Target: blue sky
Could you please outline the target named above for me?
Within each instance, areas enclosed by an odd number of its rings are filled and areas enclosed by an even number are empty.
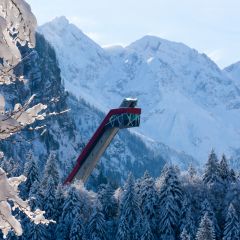
[[[64,15],[73,23],[77,25],[80,29],[94,40],[101,45],[105,45],[120,44],[125,46],[147,34],[155,35],[170,40],[184,43],[200,52],[204,52],[209,56],[221,67],[229,65],[240,60],[240,1],[238,0],[136,0],[86,0],[26,0],[31,6],[33,11],[37,17],[39,25],[49,21],[55,17]]]

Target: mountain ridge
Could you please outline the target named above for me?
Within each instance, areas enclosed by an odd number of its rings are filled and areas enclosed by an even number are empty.
[[[240,88],[240,61],[239,61],[235,63],[234,63],[227,67],[222,70],[236,83],[236,86],[237,84]]]
[[[77,41],[73,38],[65,38],[73,32],[82,36],[82,31],[78,30],[70,24],[66,27],[64,36],[56,30],[55,23],[51,22],[40,27],[39,31],[46,37],[56,50],[66,89],[78,97],[82,97],[88,102],[104,111],[119,104],[123,97],[138,97],[139,103],[143,110],[142,123],[139,132],[157,142],[161,142],[179,152],[184,152],[196,158],[202,163],[211,149],[215,148],[217,152],[232,155],[235,150],[239,148],[240,134],[238,130],[240,126],[236,120],[239,116],[240,100],[240,91],[235,82],[210,59],[204,54],[200,54],[195,50],[181,43],[174,42],[151,36],[146,36],[125,47],[114,47],[102,48],[98,45],[94,46],[86,35],[83,41]],[[79,48],[80,44],[84,49]]]

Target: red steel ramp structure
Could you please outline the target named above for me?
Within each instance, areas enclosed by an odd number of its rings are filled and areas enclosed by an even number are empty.
[[[141,109],[136,107],[137,103],[137,99],[125,98],[119,108],[110,110],[88,143],[85,147],[80,155],[77,160],[76,164],[64,183],[67,184],[71,183],[75,180],[81,180],[85,183],[91,174],[97,164],[98,161],[105,151],[113,139],[120,129],[126,128],[137,127],[140,125],[140,121]]]

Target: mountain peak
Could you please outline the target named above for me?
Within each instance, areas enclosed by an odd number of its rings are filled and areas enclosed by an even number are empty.
[[[145,36],[136,41],[129,45],[129,48],[134,48],[132,49],[140,48],[143,50],[149,50],[153,52],[157,52],[162,46],[165,48],[175,48],[178,50],[182,48],[185,48],[185,50],[189,50],[190,48],[184,44],[163,39],[159,37],[151,35],[145,35]]]
[[[146,35],[142,37],[135,42],[159,42],[164,41],[168,42],[168,40],[163,39],[157,36],[151,35]]]
[[[57,25],[66,26],[70,24],[68,19],[64,16],[59,16],[61,17],[57,17],[53,19],[50,23],[57,24]]]
[[[38,31],[46,36],[47,36],[48,41],[51,43],[57,39],[61,40],[60,39],[60,38],[65,39],[65,43],[70,42],[72,43],[68,46],[71,47],[71,48],[75,46],[76,48],[81,49],[81,46],[87,46],[87,48],[98,48],[99,51],[102,48],[85,34],[76,26],[69,21],[65,16],[59,16],[61,17],[57,17],[50,22],[47,23],[43,25],[38,28]]]

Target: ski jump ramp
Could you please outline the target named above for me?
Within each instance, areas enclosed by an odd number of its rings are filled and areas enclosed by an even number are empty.
[[[88,178],[91,174],[97,164],[98,161],[105,151],[113,139],[120,129],[126,128],[137,127],[140,125],[140,121],[141,109],[136,107],[137,103],[137,99],[125,98],[119,108],[110,110],[88,143],[85,147],[80,155],[77,160],[76,164],[64,183],[67,184],[71,183],[75,180],[80,180],[86,182]]]

